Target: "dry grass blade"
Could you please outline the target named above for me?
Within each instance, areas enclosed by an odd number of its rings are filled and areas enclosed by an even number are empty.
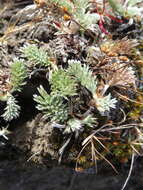
[[[120,108],[120,109],[123,114],[123,118],[120,122],[116,123],[119,125],[125,122],[126,120],[126,115],[123,109]]]
[[[95,150],[95,147],[93,142],[91,142],[91,146],[92,158],[92,162],[94,162],[96,167],[97,164],[97,160],[98,158],[94,150]]]
[[[117,174],[118,172],[111,162],[107,159],[100,153],[96,150],[98,149],[94,149],[95,152],[108,163],[113,169]]]
[[[143,146],[143,132],[141,131],[142,130],[137,127],[135,127],[137,135],[136,139],[130,142],[130,145],[134,152],[138,154],[140,157],[142,155],[136,147],[140,147],[141,150]]]
[[[135,155],[133,151],[132,156],[132,158],[129,172],[125,182],[124,185],[123,185],[121,190],[124,190],[131,176],[131,175],[133,168],[134,161]]]
[[[82,143],[82,147],[83,146],[95,135],[93,134],[90,135],[85,139],[84,140]]]
[[[93,163],[94,161],[95,165],[96,165],[98,157],[100,157],[106,161],[113,169],[117,174],[118,172],[111,162],[107,159],[96,149],[94,144],[94,140],[99,143],[102,147],[103,148],[108,152],[110,152],[98,138],[98,137],[95,136],[94,133],[90,135],[83,141],[83,144],[82,142],[83,147],[80,152],[77,158],[76,167],[77,169],[77,164],[78,160],[80,157],[85,148],[90,144],[91,144],[91,158]]]
[[[110,152],[109,149],[107,149],[99,139],[95,136],[93,136],[94,139],[106,150],[108,151],[106,152]]]
[[[86,143],[81,150],[78,155],[77,158],[75,169],[77,172],[78,170],[78,161],[81,155],[84,150],[88,145],[90,142],[90,141]]]
[[[132,145],[130,145],[133,150],[137,155],[141,156],[141,155],[137,149]]]
[[[114,130],[127,129],[134,128],[138,126],[143,127],[143,124],[141,123],[139,124],[130,124],[122,125],[118,127],[114,127],[106,129],[101,129],[100,132],[106,132]],[[96,131],[93,133],[95,134],[98,132]]]
[[[130,101],[137,104],[143,105],[143,103],[138,101],[133,100],[125,96],[114,90],[119,96],[121,99],[125,100]]]

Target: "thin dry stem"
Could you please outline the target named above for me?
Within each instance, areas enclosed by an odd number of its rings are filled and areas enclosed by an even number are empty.
[[[134,161],[135,155],[133,151],[132,156],[132,158],[129,172],[125,182],[124,185],[123,185],[121,190],[124,190],[131,176],[131,175],[133,168]]]

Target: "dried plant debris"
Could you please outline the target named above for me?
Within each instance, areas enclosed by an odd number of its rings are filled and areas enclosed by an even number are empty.
[[[84,53],[85,48],[88,43],[89,42],[85,39],[77,35],[71,36],[73,35],[60,35],[55,38],[55,39],[50,41],[49,45],[50,47],[54,52],[58,59],[62,60],[62,62],[66,63],[68,60],[69,59],[75,58],[80,59],[82,58],[82,54]]]
[[[123,55],[130,56],[132,54],[133,50],[133,48],[135,48],[138,44],[137,40],[133,39],[135,40],[126,39],[128,38],[122,38],[124,39],[114,41],[110,40],[107,40],[109,41],[103,43],[102,45],[101,43],[101,50],[105,53],[110,56],[115,55],[121,55],[119,56]]]
[[[41,114],[39,114],[31,121],[29,121],[22,126],[13,134],[14,136],[13,140],[12,138],[12,143],[20,149],[27,152],[28,150],[28,153],[27,160],[31,161],[32,160],[38,163],[43,163],[43,157],[45,157],[50,160],[51,158],[54,159],[58,159],[58,153],[55,142],[56,143],[58,144],[58,140],[57,142],[53,139],[55,138],[54,135],[53,128],[48,123],[44,122],[41,118],[42,117]],[[48,158],[47,157],[48,154]]]
[[[135,72],[131,66],[127,65],[127,63],[121,63],[114,59],[115,63],[114,62],[110,64],[110,63],[100,68],[103,69],[103,73],[102,74],[105,85],[104,90],[104,94],[108,87],[114,86],[127,88],[126,87],[134,86],[135,88],[136,84],[136,79]]]
[[[0,100],[6,99],[4,98],[7,93],[11,88],[11,87],[9,83],[10,77],[9,70],[7,68],[3,69],[5,68],[2,69],[1,67],[0,72]]]
[[[17,96],[20,94],[24,94],[26,85],[30,85],[29,80],[36,80],[36,88],[34,92],[30,97],[35,102],[35,108],[41,113],[30,122],[29,120],[23,128],[16,129],[11,137],[14,144],[21,149],[28,152],[28,161],[33,161],[42,163],[46,160],[56,160],[60,162],[75,162],[84,168],[97,164],[96,160],[105,160],[116,171],[112,163],[115,161],[127,163],[134,155],[141,155],[143,142],[142,120],[143,106],[142,96],[143,92],[142,70],[143,64],[143,53],[142,30],[143,26],[142,7],[139,7],[141,0],[133,1],[112,1],[66,0],[56,1],[58,0],[35,0],[33,5],[27,6],[12,17],[9,25],[4,25],[8,29],[1,35],[0,42],[0,59],[1,63],[0,72],[0,102],[5,104],[0,116],[8,123],[18,118],[23,107],[20,107]],[[44,85],[40,78],[35,78],[39,73],[43,73]]]

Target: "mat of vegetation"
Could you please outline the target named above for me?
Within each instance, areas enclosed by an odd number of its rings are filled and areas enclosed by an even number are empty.
[[[2,0],[0,4],[0,167],[1,183],[4,189],[80,189],[88,189],[92,189],[96,186],[100,189],[125,189],[141,189],[142,168],[143,138],[143,0],[92,0],[34,0],[18,0],[10,1]],[[38,181],[37,185],[34,180]],[[129,184],[127,183],[131,177]],[[57,183],[53,183],[56,179]]]

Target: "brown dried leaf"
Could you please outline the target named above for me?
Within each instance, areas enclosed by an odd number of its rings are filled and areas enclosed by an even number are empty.
[[[105,80],[105,84],[109,86],[117,86],[130,87],[128,86],[133,85],[135,87],[136,78],[135,73],[132,67],[125,63],[115,62],[111,63],[113,64],[108,64],[104,66],[104,70],[103,79]]]
[[[108,41],[102,44],[101,46],[101,50],[105,53],[110,56],[119,55],[130,55],[132,51],[132,49],[138,45],[137,41],[135,40],[131,40],[126,38],[122,38],[124,39],[113,41],[115,42],[111,41]]]

